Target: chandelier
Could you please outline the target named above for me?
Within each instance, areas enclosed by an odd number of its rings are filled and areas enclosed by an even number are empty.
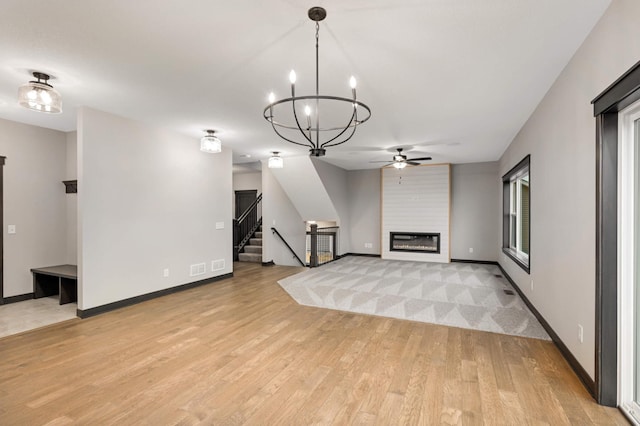
[[[327,147],[339,145],[348,141],[355,133],[357,126],[367,121],[371,115],[370,107],[356,99],[356,79],[352,76],[349,81],[352,94],[352,98],[324,95],[319,94],[319,22],[326,18],[326,10],[321,7],[312,7],[308,12],[308,17],[316,23],[315,44],[316,86],[315,95],[296,96],[295,84],[296,80],[296,73],[292,70],[289,76],[291,87],[291,97],[277,100],[274,93],[269,94],[269,104],[263,111],[264,118],[269,122],[277,135],[288,142],[308,147],[311,156],[325,156]],[[329,117],[330,124],[321,125],[320,118],[321,114],[323,118]]]

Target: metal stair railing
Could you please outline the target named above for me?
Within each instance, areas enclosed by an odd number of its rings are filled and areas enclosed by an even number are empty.
[[[320,228],[315,224],[310,225],[310,231],[307,232],[307,246],[306,250],[310,268],[311,267],[316,267],[337,259],[337,246],[339,235],[339,227],[336,226]]]
[[[248,243],[252,236],[262,224],[262,217],[258,217],[258,209],[261,205],[262,195],[261,193],[252,204],[242,213],[238,219],[234,220],[234,258],[237,258],[237,255],[244,247]]]
[[[307,266],[299,257],[287,242],[282,235],[278,232],[276,228],[272,227],[271,229],[273,234],[277,235],[286,246],[293,255],[302,266]]]

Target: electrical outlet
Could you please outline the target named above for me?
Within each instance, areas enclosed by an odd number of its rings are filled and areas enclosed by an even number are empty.
[[[216,221],[215,226],[217,230],[222,229],[224,229],[224,222],[217,222]]]
[[[534,289],[534,284],[533,279],[531,279],[530,284],[531,291],[535,290]]]
[[[580,343],[583,343],[583,329],[582,325],[578,324],[578,339]]]
[[[16,225],[8,225],[8,234],[16,234]]]
[[[474,249],[473,248],[469,248],[469,253],[473,253]]]

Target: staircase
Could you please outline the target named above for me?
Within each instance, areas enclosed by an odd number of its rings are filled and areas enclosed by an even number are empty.
[[[244,262],[255,262],[262,263],[262,226],[260,226],[259,230],[255,232],[253,236],[249,239],[249,243],[243,247],[244,252],[238,253],[239,261]]]

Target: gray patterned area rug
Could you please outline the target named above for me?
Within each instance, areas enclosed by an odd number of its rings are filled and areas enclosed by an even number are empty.
[[[348,256],[337,261],[282,279],[278,283],[294,300],[303,305],[410,320],[540,339],[551,340],[546,332],[505,278],[497,266],[492,265],[461,263],[432,263],[385,260],[374,258]],[[511,290],[514,294],[507,294],[504,290]]]

